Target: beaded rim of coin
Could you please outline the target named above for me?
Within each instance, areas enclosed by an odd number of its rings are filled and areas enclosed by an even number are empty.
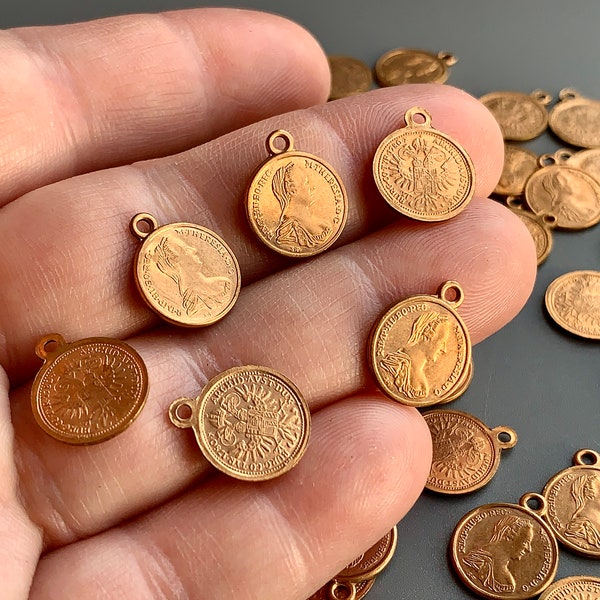
[[[584,148],[600,147],[600,131],[596,128],[585,125],[591,123],[597,123],[600,118],[600,101],[585,97],[572,88],[564,88],[559,93],[559,101],[551,110],[549,116],[549,127],[560,139],[572,145]],[[574,126],[574,115],[579,115],[581,127]]]
[[[210,380],[195,399],[183,397],[172,402],[169,408],[169,418],[174,425],[180,428],[192,428],[199,446],[205,457],[214,467],[232,477],[246,481],[261,481],[275,478],[289,471],[299,462],[307,449],[311,426],[310,410],[299,389],[287,377],[268,367],[253,365],[228,368]],[[273,447],[282,451],[279,457],[273,452]]]
[[[362,61],[354,57],[337,55],[328,55],[328,59],[331,75],[331,86],[329,100],[334,100],[369,91],[372,88],[373,80],[371,69]]]
[[[260,241],[272,250],[286,256],[297,258],[311,257],[330,248],[340,236],[347,220],[348,210],[347,194],[340,176],[326,161],[312,154],[295,150],[293,136],[285,130],[275,130],[267,136],[266,145],[269,156],[258,168],[249,185],[246,196],[246,213],[250,226]],[[297,201],[297,210],[303,219],[287,216],[293,196],[291,190],[304,192],[309,200]],[[293,182],[294,172],[299,172],[303,179],[302,187]],[[278,140],[283,140],[283,148],[277,146]],[[312,220],[309,231],[306,220]],[[312,231],[318,227],[319,233]]]
[[[375,75],[378,84],[383,87],[389,87],[409,83],[443,83],[448,80],[449,72],[448,67],[453,66],[458,60],[455,55],[445,51],[441,51],[435,54],[425,50],[410,48],[398,48],[388,51],[377,59],[375,66]],[[405,70],[393,65],[399,59],[403,60],[407,58],[414,62],[420,63],[422,69],[424,64],[428,70],[420,74],[407,74]]]
[[[597,600],[600,596],[600,578],[591,576],[571,576],[556,581],[542,593],[538,600]],[[591,591],[595,596],[588,595]]]
[[[36,375],[31,390],[32,411],[38,425],[49,435],[62,442],[78,445],[90,445],[105,441],[121,433],[130,426],[144,407],[148,393],[148,374],[143,360],[133,348],[124,342],[110,338],[96,337],[82,339],[74,342],[66,342],[60,334],[49,334],[41,338],[36,347],[36,354],[45,361]],[[91,415],[88,406],[94,399],[98,400],[98,390],[105,394]],[[63,415],[53,419],[52,414],[60,411]],[[87,431],[84,427],[84,416],[88,419]],[[112,402],[106,402],[107,395]],[[58,392],[55,386],[60,383]]]
[[[225,241],[213,231],[197,224],[180,222],[159,226],[155,217],[147,213],[138,213],[130,221],[130,232],[142,242],[137,251],[134,263],[134,277],[138,291],[148,306],[165,321],[175,325],[192,328],[210,325],[221,319],[233,308],[241,290],[241,274],[237,258]]]
[[[470,493],[483,487],[493,478],[499,468],[502,450],[510,449],[516,445],[518,437],[514,429],[501,425],[490,430],[482,421],[470,414],[458,410],[434,409],[422,414],[430,429],[434,449],[431,469],[425,487],[431,491],[443,494],[454,495]],[[444,421],[448,425],[452,424],[454,434],[459,426],[463,435],[458,444],[452,444],[449,439],[448,427],[443,425]],[[442,447],[446,448],[446,454],[440,459],[439,453]],[[464,435],[465,430],[471,435],[467,439]]]
[[[475,188],[475,169],[472,161],[465,149],[449,136],[433,127],[430,113],[424,108],[415,106],[406,111],[404,116],[405,126],[394,131],[383,139],[376,150],[373,161],[373,175],[379,191],[388,204],[401,214],[420,221],[437,222],[452,218],[464,210],[472,199]]]

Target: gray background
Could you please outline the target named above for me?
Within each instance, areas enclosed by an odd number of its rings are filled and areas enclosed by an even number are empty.
[[[599,343],[578,339],[555,328],[544,313],[543,298],[546,287],[555,277],[575,269],[600,269],[600,233],[597,228],[580,233],[555,232],[554,251],[539,271],[535,290],[523,311],[506,328],[474,348],[475,377],[468,391],[451,407],[473,413],[491,427],[506,425],[515,429],[520,437],[516,447],[504,453],[498,474],[485,489],[465,497],[440,497],[425,492],[408,516],[399,524],[399,545],[392,563],[378,579],[368,597],[373,600],[446,598],[451,599],[475,597],[456,581],[448,565],[446,549],[451,531],[461,516],[476,506],[489,502],[516,502],[525,491],[539,492],[552,474],[569,466],[574,452],[582,447],[600,450]],[[451,69],[450,83],[477,95],[501,89],[528,92],[540,87],[556,97],[560,89],[572,86],[586,96],[600,99],[600,3],[595,0],[504,0],[496,3],[473,0],[354,1],[303,0],[294,2],[257,0],[250,2],[216,2],[212,5],[244,6],[277,12],[296,20],[312,31],[329,54],[348,54],[371,64],[384,52],[398,46],[451,51],[460,61]],[[20,0],[16,2],[0,1],[0,27],[70,22],[123,13],[165,10],[203,5],[179,0]],[[558,578],[580,574],[600,576],[600,562],[561,551]],[[547,135],[528,145],[539,153],[554,151],[559,145]]]

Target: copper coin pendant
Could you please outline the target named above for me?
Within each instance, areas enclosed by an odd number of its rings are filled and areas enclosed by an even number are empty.
[[[557,571],[559,554],[557,542],[549,527],[540,517],[545,511],[545,502],[543,497],[536,494],[525,494],[518,504],[486,504],[471,511],[460,520],[453,533],[450,544],[452,563],[459,577],[469,588],[485,598],[519,600],[531,598],[539,594],[550,585]],[[530,501],[535,501],[539,508],[534,509],[527,506]]]
[[[347,220],[348,204],[345,188],[338,174],[323,160],[311,154],[295,151],[292,135],[285,130],[278,130],[268,135],[267,148],[271,156],[260,166],[250,184],[247,195],[246,209],[249,223],[260,240],[273,250],[283,255],[302,258],[315,255],[328,249],[339,237]],[[283,140],[283,149],[277,146],[278,140]]]
[[[504,163],[502,173],[493,193],[503,196],[518,196],[523,194],[526,182],[531,175],[539,168],[538,163],[538,156],[533,152],[527,149],[511,144],[505,144]]]
[[[143,242],[137,253],[134,270],[137,288],[148,306],[169,323],[186,327],[198,327],[212,324],[224,317],[232,308],[240,292],[241,278],[238,262],[231,249],[217,234],[202,226],[190,223],[176,223],[160,226],[151,214],[141,213],[134,216],[130,224],[131,232]]]
[[[576,453],[573,460],[573,466],[558,473],[547,482],[542,493],[548,504],[546,519],[559,541],[570,550],[590,558],[600,558],[600,454],[592,450],[584,449]]]
[[[405,112],[406,127],[393,132],[380,143],[373,160],[373,172],[376,184],[384,199],[397,211],[414,219],[431,222],[447,220],[464,210],[473,196],[475,172],[471,159],[465,150],[448,136],[432,127],[430,114],[424,108],[414,107]]]
[[[583,96],[571,88],[565,88],[558,93],[560,101],[552,109],[549,116],[549,125],[552,131],[561,139],[571,145],[586,148],[600,147],[600,102]]]
[[[460,411],[438,409],[429,411],[423,414],[431,434],[433,446],[433,458],[430,473],[425,486],[429,490],[445,494],[460,494],[472,492],[486,485],[492,478],[499,467],[501,451],[513,447],[517,441],[517,434],[509,427],[498,427],[490,429],[478,419],[471,415]]]
[[[553,99],[548,93],[540,90],[536,90],[529,94],[525,94],[520,92],[506,91],[493,92],[480,97],[480,101],[485,105],[495,118],[499,125],[505,140],[521,141],[530,140],[541,134],[546,128],[548,124],[548,113],[546,106]]]
[[[578,336],[590,339],[600,340],[600,272],[596,271],[586,270],[566,273],[553,280],[546,290],[545,297],[546,309],[553,320],[562,328]]]
[[[288,471],[297,464],[307,448],[310,431],[310,414],[308,406],[298,389],[289,379],[269,368],[260,366],[231,367],[208,382],[196,399],[181,398],[170,404],[169,415],[173,424],[182,428],[193,427],[198,444],[208,461],[221,471],[237,479],[252,481],[272,479]]]
[[[588,576],[574,576],[561,579],[552,584],[537,600],[600,600],[600,578]]]
[[[63,442],[80,445],[97,443],[110,439],[125,430],[139,414],[145,403],[148,391],[148,377],[145,365],[138,353],[126,343],[114,339],[95,337],[68,343],[58,334],[51,334],[42,338],[36,348],[36,354],[45,361],[34,380],[31,392],[32,410],[37,423],[46,433]]]
[[[368,348],[370,367],[382,391],[391,398],[406,405],[422,407],[442,402],[450,397],[456,397],[455,392],[462,387],[471,367],[471,343],[469,334],[464,323],[456,310],[462,303],[464,297],[461,286],[455,282],[447,282],[440,287],[437,296],[423,295],[410,297],[394,305],[375,323],[370,336]],[[452,292],[456,295],[456,299],[450,300]]]
[[[399,48],[387,52],[378,59],[375,66],[376,79],[380,86],[385,87],[413,83],[444,83],[448,78],[449,72],[447,68],[457,63],[457,57],[447,52],[441,51],[436,54],[419,49]]]
[[[331,86],[329,100],[334,100],[365,92],[371,89],[373,81],[371,70],[365,63],[355,58],[346,56],[333,56],[328,56],[328,60],[331,74]]]
[[[567,165],[582,170],[592,177],[596,182],[600,182],[600,148],[589,149],[581,150],[570,155],[567,160]]]
[[[375,578],[354,583],[352,582],[341,582],[334,579],[330,581],[311,596],[308,600],[360,600],[366,596],[373,586],[375,582]]]

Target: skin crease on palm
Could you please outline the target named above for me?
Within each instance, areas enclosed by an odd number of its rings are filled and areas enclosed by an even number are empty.
[[[160,15],[139,15],[60,27],[11,30],[0,33],[3,60],[0,69],[0,240],[0,376],[0,578],[3,599],[151,599],[158,598],[303,600],[399,522],[418,498],[430,467],[429,433],[418,411],[383,398],[368,373],[365,349],[370,324],[392,303],[411,294],[433,293],[444,280],[459,280],[466,295],[460,311],[476,344],[515,317],[531,292],[536,271],[534,245],[518,219],[487,198],[502,171],[502,139],[492,117],[474,98],[450,86],[426,85],[384,89],[326,104],[329,76],[325,55],[308,32],[282,18],[247,11],[202,9]],[[215,374],[238,364],[263,364],[284,373],[302,390],[311,407],[313,427],[309,448],[297,467],[280,478],[257,484],[236,481],[215,472],[203,458],[190,432],[171,427],[166,412],[172,399],[194,395]],[[33,351],[40,337],[56,331],[69,341],[97,335],[125,339],[138,350],[149,368],[150,390],[147,406],[128,430],[108,442],[88,447],[68,446],[49,437],[33,422],[29,399],[30,383],[41,363]],[[131,273],[137,242],[128,232],[129,220],[138,212],[150,212],[162,223],[189,221],[211,228],[226,240],[240,260],[243,286],[238,302],[224,320],[200,331],[164,325],[137,296]],[[349,192],[349,222],[333,250],[300,263],[274,254],[254,238],[244,216],[243,193],[257,166],[266,158],[265,137],[279,127],[292,132],[297,149],[318,155],[337,168]],[[434,126],[454,138],[468,151],[476,167],[476,195],[465,212],[443,223],[422,224],[397,216],[376,192],[371,173],[371,159],[380,140],[400,126],[406,109],[421,105],[431,113]]]

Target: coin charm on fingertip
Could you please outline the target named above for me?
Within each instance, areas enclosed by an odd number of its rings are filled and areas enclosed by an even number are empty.
[[[340,177],[328,163],[314,155],[295,150],[293,136],[285,130],[276,130],[267,137],[266,145],[270,156],[258,169],[249,185],[246,201],[246,211],[249,222],[257,237],[272,250],[287,256],[301,258],[315,255],[329,249],[340,235],[346,223],[348,210],[347,194]],[[283,147],[277,147],[281,140]]]
[[[181,222],[160,226],[155,218],[147,213],[139,213],[132,218],[130,225],[131,232],[143,242],[136,254],[134,273],[137,287],[142,297],[151,309],[169,323],[186,327],[199,327],[212,324],[224,317],[233,307],[240,292],[241,280],[239,265],[234,253],[220,236],[208,229],[196,224]]]
[[[34,379],[31,391],[32,410],[38,425],[47,433],[60,441],[78,445],[95,444],[109,439],[124,431],[138,415],[145,404],[148,392],[148,375],[144,362],[136,351],[126,343],[114,339],[98,337],[88,338],[68,343],[60,334],[50,334],[43,337],[36,347],[36,354],[45,361]]]
[[[380,193],[389,204],[401,214],[420,221],[433,222],[446,220],[459,214],[470,203],[475,187],[475,170],[471,159],[465,150],[447,135],[432,127],[430,113],[422,107],[413,107],[404,114],[406,126],[393,132],[382,141],[376,151],[373,161],[373,175]]]
[[[270,368],[252,365],[231,368],[221,373],[208,382],[197,398],[179,398],[170,405],[169,418],[176,427],[193,429],[199,446],[208,461],[219,470],[235,478],[248,481],[260,481],[274,478],[288,471],[297,464],[307,448],[310,431],[310,412],[307,404],[300,392],[290,380]]]

